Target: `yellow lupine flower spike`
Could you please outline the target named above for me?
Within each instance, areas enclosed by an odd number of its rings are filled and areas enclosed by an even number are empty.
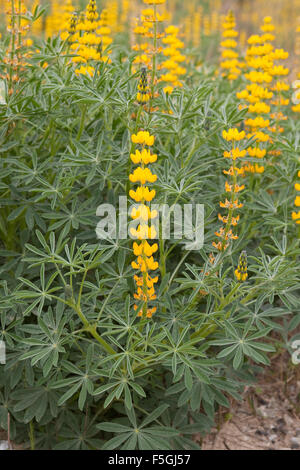
[[[297,211],[299,212],[295,212],[295,210],[292,214],[292,219],[297,223],[295,224],[300,224],[300,210]],[[300,206],[300,195],[297,195],[294,202],[295,205],[298,209]],[[300,184],[298,183],[296,183],[295,186],[296,191],[299,191],[300,193]],[[300,169],[298,172],[298,176],[300,179]]]
[[[240,219],[240,215],[235,215],[235,211],[243,207],[243,204],[238,199],[236,195],[245,189],[245,185],[238,185],[238,176],[244,174],[244,170],[236,166],[236,162],[238,158],[243,158],[247,155],[247,150],[241,150],[236,146],[236,142],[238,142],[245,138],[245,131],[240,131],[236,128],[232,128],[227,131],[224,129],[222,136],[227,141],[232,141],[232,150],[223,152],[224,157],[232,160],[232,165],[229,170],[224,170],[224,174],[231,176],[231,181],[225,181],[225,191],[227,194],[228,198],[226,197],[225,202],[220,201],[220,208],[226,209],[228,211],[228,215],[223,216],[219,213],[217,218],[226,226],[221,228],[214,233],[220,240],[211,244],[220,251],[224,251],[228,248],[230,240],[234,240],[238,239],[238,235],[234,234],[231,228],[237,226]]]
[[[131,139],[132,143],[142,147],[130,155],[131,160],[134,164],[139,165],[129,176],[130,183],[139,183],[138,188],[129,190],[129,195],[132,199],[140,204],[132,209],[131,214],[132,219],[139,221],[137,228],[131,228],[130,233],[132,237],[136,238],[140,242],[134,242],[133,247],[133,252],[137,259],[132,262],[132,268],[141,272],[142,276],[134,276],[137,287],[137,291],[134,295],[135,299],[143,302],[143,306],[139,311],[137,305],[133,306],[139,317],[151,318],[156,311],[156,307],[149,307],[148,304],[156,299],[154,284],[159,281],[157,276],[152,278],[148,272],[158,270],[158,263],[154,260],[153,255],[158,249],[158,243],[151,244],[146,240],[152,240],[156,239],[158,234],[154,225],[151,225],[151,219],[156,218],[158,214],[156,210],[151,210],[147,204],[153,200],[156,194],[155,189],[150,189],[145,185],[157,182],[157,176],[146,165],[153,163],[157,160],[157,155],[153,154],[149,147],[153,146],[155,141],[154,137],[147,131],[140,130],[137,134],[132,134]]]

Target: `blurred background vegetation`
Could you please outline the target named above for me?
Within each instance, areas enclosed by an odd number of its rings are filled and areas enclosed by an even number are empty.
[[[237,27],[240,33],[240,48],[245,50],[247,43],[247,37],[259,31],[259,27],[264,17],[271,15],[276,28],[277,46],[283,47],[290,52],[290,64],[295,69],[300,68],[300,0],[270,0],[266,1],[258,0],[190,0],[186,2],[179,0],[168,0],[165,5],[171,22],[183,25],[183,34],[185,43],[196,51],[202,61],[213,61],[217,59],[219,46],[219,36],[222,22],[229,9],[233,10],[237,19]],[[67,2],[61,2],[54,0],[25,0],[25,4],[32,11],[38,5],[43,6],[46,10],[45,14],[39,21],[35,22],[32,33],[36,36],[44,36],[49,37],[59,33],[65,8],[73,9],[79,11],[83,10],[86,5],[86,0],[71,0]],[[125,25],[133,21],[143,7],[142,2],[138,0],[98,0],[99,6],[108,8],[111,12],[115,23],[114,28],[120,32],[128,30]],[[5,11],[8,0],[0,0],[0,32],[5,32]]]

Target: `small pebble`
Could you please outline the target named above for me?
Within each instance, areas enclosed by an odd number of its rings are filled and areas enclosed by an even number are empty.
[[[0,451],[3,450],[9,450],[9,445],[8,441],[2,441],[4,440],[0,441]]]
[[[294,420],[287,414],[284,415],[284,420],[287,426],[289,427],[293,426],[294,422]]]
[[[262,405],[267,405],[268,403],[267,401],[262,398],[263,397],[258,396],[257,398],[258,402]]]
[[[300,438],[294,437],[292,438],[291,439],[291,449],[296,450],[296,449],[300,449]]]
[[[263,430],[259,429],[255,431],[255,434],[261,436],[267,436],[268,434],[269,433],[265,430]]]
[[[268,413],[266,409],[265,406],[261,406],[257,408],[257,414],[263,418],[268,418],[268,416],[269,418]]]

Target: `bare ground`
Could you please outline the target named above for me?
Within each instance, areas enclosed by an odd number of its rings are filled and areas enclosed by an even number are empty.
[[[242,402],[233,402],[230,410],[220,410],[218,428],[213,429],[212,433],[205,437],[202,441],[202,450],[300,450],[300,366],[288,366],[290,359],[286,353],[272,361],[272,366],[264,371],[255,386],[246,388]]]

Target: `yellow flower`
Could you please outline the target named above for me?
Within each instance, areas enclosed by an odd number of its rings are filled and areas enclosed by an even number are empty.
[[[231,175],[229,176],[238,175],[244,175],[244,169],[242,168],[235,167],[231,166],[229,170],[223,170],[223,173],[226,175]]]
[[[140,240],[154,239],[157,237],[157,233],[154,225],[149,227],[149,226],[145,224],[141,225],[139,225],[137,229],[131,228],[130,231],[131,236],[136,238]]]
[[[156,194],[155,190],[151,190],[151,192],[148,187],[138,187],[136,191],[132,190],[130,190],[129,194],[131,198],[135,200],[137,202],[145,201],[149,202],[153,200]]]
[[[278,66],[273,66],[271,70],[270,68],[270,74],[274,76],[285,76],[289,74],[289,68],[287,68],[281,65],[276,65]]]
[[[151,201],[155,196],[155,190],[151,190],[144,184],[149,183],[153,183],[157,180],[157,176],[152,173],[150,169],[144,166],[157,160],[157,155],[151,154],[150,149],[144,147],[154,145],[155,138],[146,131],[139,131],[138,133],[131,136],[132,143],[143,146],[142,150],[137,150],[129,156],[134,164],[142,163],[142,166],[137,167],[129,176],[129,180],[133,183],[138,183],[141,185],[135,190],[130,190],[129,195],[132,199],[141,204],[131,210],[131,218],[140,222],[137,228],[131,228],[130,231],[131,236],[141,241],[141,243],[134,242],[133,249],[134,254],[137,258],[132,264],[133,269],[141,271],[143,277],[135,276],[137,291],[134,295],[135,299],[144,301],[144,306],[138,312],[138,316],[150,318],[156,311],[156,307],[148,308],[148,303],[156,299],[155,289],[153,285],[158,281],[157,277],[153,278],[149,277],[149,271],[158,269],[158,263],[154,261],[153,254],[159,249],[157,244],[150,245],[147,240],[152,240],[157,238],[157,232],[154,225],[148,225],[148,221],[158,216],[157,210],[152,211],[146,203]],[[144,87],[144,81],[142,77],[140,88]],[[136,304],[134,307],[137,312],[138,307]]]
[[[238,158],[242,158],[246,156],[247,152],[246,150],[239,150],[239,148],[235,148],[229,151],[224,151],[224,157],[227,158],[232,158],[230,159],[235,160]]]
[[[89,66],[81,66],[80,68],[75,70],[76,75],[80,75],[80,74],[84,75],[88,75],[92,77],[94,75],[95,69],[93,67]]]
[[[270,121],[269,120],[265,120],[260,116],[253,119],[249,119],[245,120],[245,125],[248,126],[255,128],[264,128],[269,126],[270,125]]]
[[[153,258],[153,256],[144,258],[142,256],[138,256],[137,261],[138,262],[133,261],[132,264],[133,269],[140,270],[141,272],[145,272],[149,270],[156,270],[158,267],[158,262],[155,262]]]
[[[249,45],[259,44],[262,43],[262,40],[260,36],[258,35],[251,35],[248,39],[247,41]],[[249,51],[248,52],[249,54]]]
[[[272,80],[272,75],[268,73],[264,72],[251,71],[247,74],[245,74],[245,78],[252,82],[257,83],[270,83]]]
[[[281,81],[277,82],[274,86],[273,84],[272,89],[274,91],[280,92],[281,91],[287,91],[291,88],[290,87],[287,83],[283,82],[279,82]]]
[[[267,151],[265,150],[267,149],[261,149],[258,147],[249,147],[248,149],[248,153],[250,157],[262,158],[265,157]]]
[[[155,314],[157,310],[157,309],[158,308],[155,307],[147,309],[146,313],[146,317],[148,318],[152,318],[153,314]],[[137,314],[138,317],[142,317],[143,315],[143,310],[141,309]],[[135,311],[136,311],[138,307],[137,306],[136,304],[134,307]]]
[[[288,52],[283,50],[284,49],[275,49],[271,54],[271,58],[274,60],[284,60],[288,59],[289,55],[289,53]]]
[[[137,292],[138,293],[134,294],[134,298],[138,300],[142,300],[145,302],[151,300],[155,300],[156,298],[155,292],[153,287],[144,291],[140,288],[142,287],[138,287]]]
[[[165,94],[168,94],[166,93],[171,94],[173,92],[174,88],[175,87],[173,87],[169,85],[169,86],[164,87],[163,91],[164,91]]]
[[[292,215],[292,219],[298,224],[300,224],[300,211],[298,212],[293,212]]]
[[[155,154],[151,154],[150,150],[144,148],[141,152],[138,150],[135,151],[135,153],[130,155],[131,159],[133,163],[138,164],[142,162],[147,165],[150,163],[153,163],[157,161],[157,155]]]
[[[224,49],[226,50],[222,51],[222,57],[225,58],[236,59],[238,57],[238,53],[233,50],[229,49]],[[236,61],[235,63],[237,63]]]
[[[150,289],[154,284],[158,282],[158,276],[153,277],[153,279],[147,272],[146,279],[146,283],[148,288]],[[145,278],[134,275],[134,279],[138,287],[139,285],[139,287],[143,286],[144,280],[144,279]]]
[[[138,257],[139,256],[143,254],[143,253],[148,257],[152,256],[158,249],[158,245],[157,244],[153,244],[152,246],[146,241],[143,243],[139,244],[135,242],[133,245],[133,247],[134,255]]]
[[[140,167],[136,168],[133,173],[134,174],[130,174],[129,178],[132,183],[140,182],[143,186],[146,182],[153,183],[157,181],[157,175],[152,174],[151,170],[147,168],[144,169]]]
[[[245,132],[243,131],[239,132],[237,128],[232,128],[227,131],[224,130],[222,134],[223,138],[228,141],[239,141],[245,138]]]
[[[253,165],[249,163],[248,164],[243,167],[245,168],[243,168],[245,172],[261,174],[263,173],[265,169],[264,166],[260,166],[257,164]]]
[[[231,39],[227,39],[227,40],[221,42],[221,46],[225,48],[233,48],[237,47],[237,42],[235,40]]]
[[[144,3],[150,5],[160,5],[164,4],[166,0],[143,0]]]
[[[237,193],[243,190],[244,190],[245,186],[244,185],[240,186],[237,184],[233,185],[229,184],[226,180],[225,185],[225,191],[228,192],[232,192]]]
[[[238,36],[238,32],[234,30],[230,30],[232,29],[228,30],[225,30],[222,34],[223,37],[226,38],[234,38]]]
[[[168,34],[177,35],[179,32],[179,27],[172,25],[168,26],[165,30],[166,34],[170,35]]]
[[[243,204],[236,200],[232,203],[226,199],[225,202],[226,203],[220,202],[220,206],[221,208],[234,209],[238,209],[243,207]]]
[[[156,210],[151,211],[149,207],[143,204],[142,204],[137,207],[138,208],[134,207],[132,210],[131,215],[132,219],[141,219],[145,221],[156,218],[158,214]]]
[[[267,114],[269,113],[271,109],[270,106],[263,102],[262,102],[259,101],[254,104],[250,104],[249,109],[248,109],[250,113],[261,114],[259,113]]]
[[[270,136],[261,131],[259,131],[252,133],[248,134],[247,138],[250,139],[254,137],[257,142],[266,142],[270,141]]]

